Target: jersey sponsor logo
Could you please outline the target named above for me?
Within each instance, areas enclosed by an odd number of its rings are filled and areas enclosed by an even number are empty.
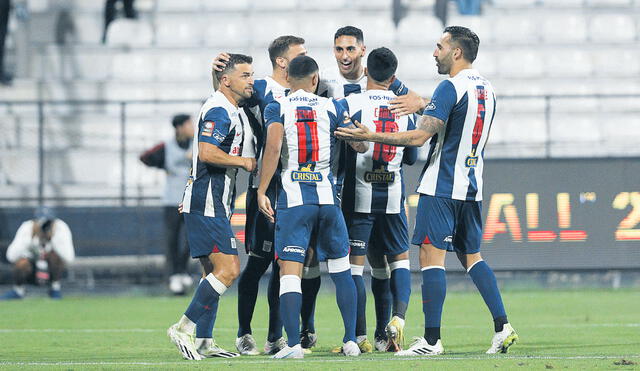
[[[436,107],[435,102],[431,101],[425,108],[425,111],[431,111],[436,109]]]
[[[201,135],[211,137],[213,134],[214,126],[215,128],[215,123],[211,121],[206,121],[203,126],[201,133]]]
[[[299,254],[303,256],[305,255],[305,249],[299,246],[287,246],[283,248],[283,253]]]
[[[391,172],[384,169],[384,166],[381,165],[380,168],[370,171],[365,172],[364,177],[365,182],[372,183],[381,183],[385,184],[394,183],[395,179],[395,172]]]
[[[311,163],[305,165],[300,167],[298,171],[292,171],[291,176],[291,180],[294,182],[321,182],[323,178],[321,173],[313,171],[315,166]]]
[[[474,156],[473,152],[472,154],[466,157],[465,163],[465,167],[470,168],[475,168],[477,165],[478,160],[478,156]]]
[[[226,137],[224,134],[217,130],[214,130],[213,133],[208,135],[208,136],[212,136],[215,139],[220,142],[222,142],[224,141]]]
[[[240,152],[240,148],[236,146],[231,149],[230,154],[234,155],[238,155]]]

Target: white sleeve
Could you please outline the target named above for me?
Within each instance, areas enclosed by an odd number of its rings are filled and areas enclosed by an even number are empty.
[[[67,224],[63,221],[59,219],[56,219],[54,224],[53,235],[51,240],[52,248],[66,263],[72,262],[75,258],[75,254],[73,245],[71,232]]]
[[[31,248],[30,250],[33,234],[33,221],[29,220],[22,223],[17,231],[15,236],[13,240],[9,246],[6,253],[6,258],[10,263],[14,263],[22,258],[32,258]]]

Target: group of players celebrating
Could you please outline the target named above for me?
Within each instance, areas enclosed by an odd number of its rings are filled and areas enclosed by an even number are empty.
[[[433,54],[440,74],[450,75],[437,88],[429,102],[407,88],[395,76],[398,60],[392,51],[384,47],[371,50],[363,66],[366,49],[361,29],[346,25],[334,33],[334,50],[338,67],[320,72],[314,59],[306,55],[303,38],[281,35],[268,46],[273,75],[254,81],[251,56],[222,53],[213,62],[214,93],[203,103],[194,140],[193,166],[179,210],[184,214],[191,256],[200,260],[204,274],[184,315],[167,332],[184,359],[199,360],[208,357],[231,357],[260,354],[250,327],[260,278],[271,264],[273,270],[268,289],[269,327],[264,352],[276,358],[303,358],[318,342],[314,322],[315,301],[321,283],[318,262],[326,260],[345,330],[341,345],[333,351],[350,357],[373,351],[390,351],[399,356],[433,356],[445,352],[440,337],[440,324],[446,291],[445,252],[454,250],[481,294],[492,315],[495,332],[488,353],[504,353],[519,338],[508,321],[493,272],[480,256],[483,153],[495,112],[495,95],[490,83],[472,67],[480,44],[477,35],[465,27],[446,27]],[[411,288],[408,233],[402,165],[416,162],[417,148],[429,142],[428,158],[417,188],[420,195],[412,244],[419,246],[425,332],[404,350],[404,326]],[[239,354],[217,347],[212,335],[219,299],[238,277],[238,330],[236,345]],[[238,167],[251,173],[247,195],[246,249],[250,256],[242,273],[231,224]],[[373,345],[366,336],[366,291],[363,278],[365,255],[372,268],[371,286],[375,302],[376,328]]]

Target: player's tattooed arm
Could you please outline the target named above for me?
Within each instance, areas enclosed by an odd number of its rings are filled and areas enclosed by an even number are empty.
[[[280,156],[284,132],[284,127],[282,123],[274,122],[267,127],[267,137],[260,169],[260,182],[257,192],[259,209],[272,223],[275,222],[274,215],[270,200],[266,195],[266,191],[277,169]]]
[[[443,120],[431,116],[423,115],[418,123],[416,130],[412,130],[392,133],[379,133],[370,131],[367,127],[355,121],[356,128],[338,128],[334,134],[339,138],[348,141],[368,141],[397,146],[414,146],[418,147],[423,145],[427,140],[440,131],[444,126]]]

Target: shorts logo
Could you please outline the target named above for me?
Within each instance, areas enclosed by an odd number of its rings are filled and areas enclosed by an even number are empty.
[[[299,246],[287,246],[283,248],[283,253],[288,253],[299,254],[304,257],[305,255],[305,249]]]
[[[436,109],[436,107],[435,102],[431,101],[425,108],[425,111],[431,111]]]
[[[448,236],[444,238],[443,242],[446,243],[452,243],[452,236]]]
[[[211,137],[215,126],[215,123],[211,121],[206,121],[208,122],[205,122],[203,127],[202,130],[201,135]]]
[[[394,183],[395,179],[395,173],[385,170],[383,165],[379,167],[381,168],[370,171],[365,172],[364,177],[365,182],[372,183],[381,183],[385,184]]]
[[[362,250],[366,248],[366,244],[364,241],[360,240],[355,240],[351,239],[349,240],[350,246],[353,250],[354,249]]]
[[[298,171],[291,171],[291,180],[294,182],[321,182],[323,178],[321,173],[313,171],[316,165],[311,163],[304,166],[301,166]]]
[[[270,241],[264,241],[263,244],[262,250],[265,252],[271,252],[272,250],[272,242]]]
[[[236,248],[237,250],[236,243],[236,239],[234,238],[230,238],[230,242],[231,248],[235,250]]]

